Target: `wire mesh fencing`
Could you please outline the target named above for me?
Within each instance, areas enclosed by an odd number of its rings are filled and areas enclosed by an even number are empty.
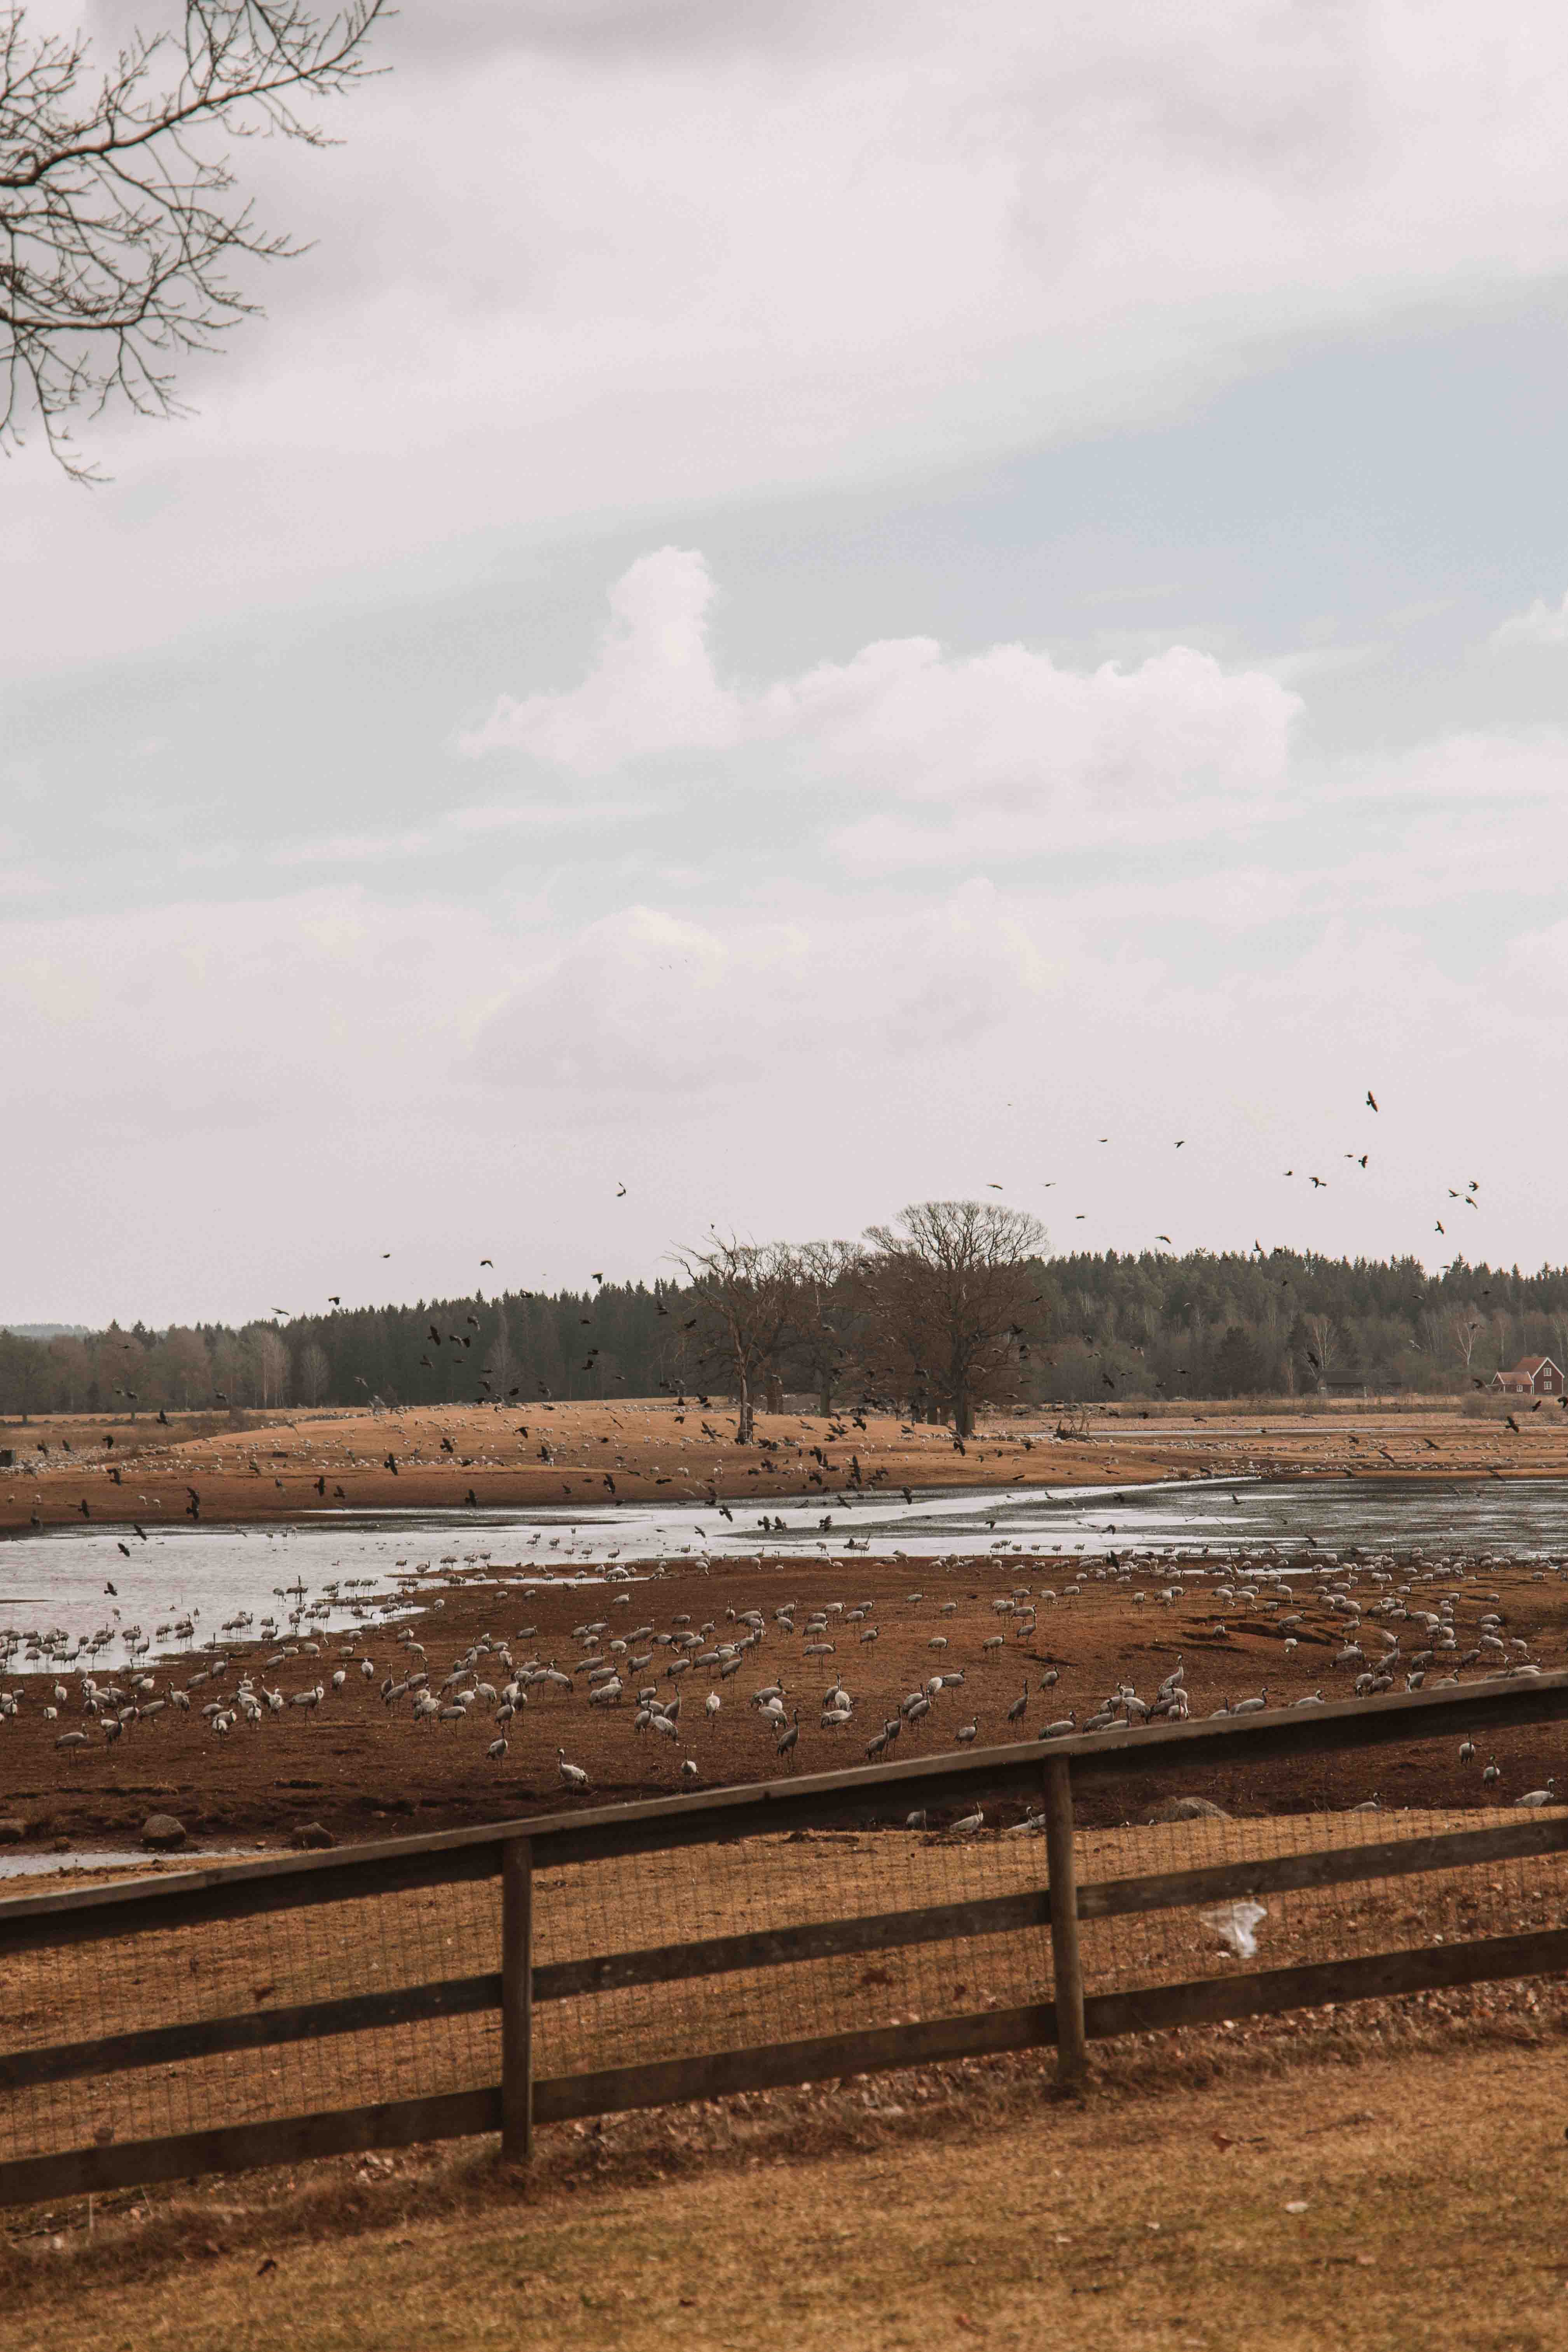
[[[535,1951],[539,1965],[610,1953],[658,1949],[743,1932],[761,1948],[790,1930],[820,1923],[869,1920],[1047,1891],[1044,1843],[1039,1838],[957,1836],[901,1829],[805,1831],[576,1865],[541,1874]],[[740,1965],[719,1973],[594,1992],[541,2004],[535,2013],[535,2067],[541,2075],[564,2074],[912,2023],[938,2016],[1026,2005],[1051,1997],[1051,1942],[1042,1906],[1033,1924],[805,1958]]]
[[[1532,1822],[1544,1837],[1557,1825],[1568,1841],[1568,1811],[1553,1808],[1524,1815],[1513,1809],[1381,1810],[1225,1819],[1207,1817],[1079,1835],[1077,1858],[1082,1900],[1102,1883],[1228,1867],[1245,1877],[1249,1865],[1258,1865],[1258,1883],[1228,1895],[1107,1917],[1086,1916],[1080,1929],[1086,1993],[1123,1992],[1247,1970],[1295,1968],[1532,1933],[1568,1925],[1568,1844],[1553,1852],[1503,1855],[1447,1868],[1405,1868],[1425,1841],[1497,1829],[1522,1832]],[[1264,1885],[1262,1866],[1289,1857],[1327,1856],[1349,1870],[1363,1854],[1388,1849],[1387,1869],[1305,1887]]]
[[[955,1801],[907,1826],[880,1770],[828,1777],[737,1812],[718,1800],[638,1809],[514,1827],[531,1858],[528,1940],[521,1955],[503,1929],[500,1832],[465,1842],[409,1841],[383,1861],[236,1873],[234,1903],[211,1872],[138,1899],[119,1933],[110,1904],[91,1916],[46,1903],[18,1943],[0,1922],[7,2002],[0,2015],[0,2158],[13,2196],[29,2161],[165,2142],[164,2165],[197,2170],[194,2135],[275,2127],[298,2117],[337,2123],[340,2147],[426,2135],[426,2103],[468,2099],[439,2129],[489,2128],[516,2047],[502,1993],[526,1970],[529,2082],[554,2089],[556,2115],[692,2093],[632,2075],[733,2055],[731,2080],[787,2080],[792,2046],[821,2074],[929,2058],[933,2030],[973,2024],[977,2049],[1051,2040],[1060,1997],[1102,2003],[1091,2031],[1121,2031],[1115,1996],[1197,1996],[1191,2015],[1224,2016],[1226,1984],[1275,1976],[1278,2007],[1330,1997],[1287,1985],[1285,1971],[1337,1967],[1355,1999],[1357,1962],[1384,1962],[1377,1991],[1411,1985],[1568,1965],[1568,1807],[1436,1808],[1334,1802],[1342,1783],[1304,1759],[1289,1812],[1223,1811],[1202,1800],[1204,1771],[1173,1765],[1154,1820],[1081,1826],[1069,1837],[1073,1881],[1052,1889],[1037,1800],[1047,1770],[1142,1806],[1151,1746],[1121,1764],[1082,1740],[1022,1768],[1015,1757],[990,1768],[1012,1776],[1004,1803],[985,1802],[984,1757],[943,1765]],[[1069,1901],[1080,1925],[1076,1965],[1053,1941],[1051,1902]],[[1214,1738],[1269,1754],[1310,1733],[1238,1729]],[[1451,1947],[1480,1948],[1447,1977],[1427,1964]],[[868,2033],[893,2037],[867,2063],[855,2046]]]
[[[351,2032],[323,2033],[126,2067],[113,2062],[67,2074],[79,2045],[230,2020],[262,2032],[289,2010],[424,1987],[437,1980],[500,1971],[500,1930],[494,1885],[470,1880],[197,1925],[183,1925],[173,1903],[167,1926],[14,1955],[6,1961],[7,2012],[0,2025],[0,2160],[115,2140],[154,2138],[331,2109],[353,2108],[494,2082],[499,2067],[499,2023],[492,2008]]]

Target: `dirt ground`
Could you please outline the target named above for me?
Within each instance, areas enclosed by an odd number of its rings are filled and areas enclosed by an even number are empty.
[[[795,2352],[922,2352],[933,2343],[1027,2352],[1054,2340],[1205,2352],[1258,2344],[1276,2352],[1554,2352],[1568,2337],[1563,2019],[1530,1995],[1486,2024],[1434,1998],[1418,2021],[1319,2019],[1118,2045],[1084,2101],[1054,2102],[1039,2063],[971,2064],[547,2132],[527,2189],[486,2155],[419,2152],[101,2203],[91,2241],[83,2210],[16,2217],[0,2262],[9,2344],[42,2352],[66,2332],[81,2352],[168,2341],[298,2346],[314,2352],[381,2352],[388,2345],[544,2345],[610,2352],[634,2339],[724,2352],[763,2336]]]
[[[1347,1696],[1354,1671],[1333,1666],[1345,1630],[1323,1590],[1276,1603],[1220,1598],[1220,1573],[1175,1588],[1154,1569],[1098,1581],[1079,1563],[1016,1554],[952,1563],[796,1557],[764,1569],[743,1560],[678,1565],[632,1589],[530,1586],[524,1570],[442,1569],[420,1581],[419,1655],[384,1627],[356,1633],[317,1623],[315,1646],[237,1646],[218,1680],[191,1688],[191,1708],[132,1721],[111,1748],[93,1723],[86,1748],[61,1751],[57,1739],[83,1722],[76,1692],[47,1719],[55,1674],[16,1658],[5,1684],[25,1696],[0,1729],[0,1812],[24,1822],[26,1840],[111,1843],[137,1832],[149,1811],[171,1811],[205,1841],[275,1843],[301,1822],[319,1822],[341,1840],[447,1827],[679,1790],[689,1759],[702,1788],[858,1765],[885,1722],[901,1720],[889,1759],[949,1752],[972,1722],[977,1748],[1035,1739],[1047,1721],[1086,1718],[1122,1682],[1149,1700],[1180,1660],[1194,1717],[1266,1690],[1272,1706],[1310,1694]],[[1242,1812],[1330,1810],[1383,1792],[1393,1802],[1442,1806],[1482,1801],[1481,1765],[1431,1746],[1378,1758],[1344,1757],[1315,1767],[1309,1780],[1289,1763],[1205,1781],[1200,1791]],[[1411,1605],[1430,1608],[1455,1592],[1456,1667],[1478,1647],[1484,1615],[1549,1670],[1568,1666],[1568,1590],[1559,1575],[1521,1565],[1458,1577],[1445,1570],[1415,1585]],[[479,1699],[463,1720],[416,1722],[411,1694],[385,1704],[381,1684],[425,1670],[434,1688],[473,1653],[459,1686],[503,1689],[512,1663],[555,1661],[572,1687],[536,1682],[507,1729],[508,1752],[493,1760],[494,1705]],[[731,1677],[696,1664],[681,1680],[678,1738],[633,1729],[639,1687],[673,1695],[672,1648],[654,1636],[711,1628],[702,1650],[736,1636],[744,1610],[759,1610],[767,1631]],[[1548,1727],[1497,1740],[1502,1801],[1568,1768],[1561,1732]],[[219,1737],[199,1710],[214,1695],[232,1700],[242,1673],[286,1704]],[[1088,1796],[1090,1820],[1141,1819],[1163,1789],[1136,1775]],[[603,1708],[589,1702],[587,1667],[625,1639],[625,1700]],[[798,1743],[782,1759],[752,1694],[778,1682]],[[963,1673],[921,1718],[901,1719],[900,1704],[937,1674]],[[824,1727],[824,1699],[837,1681],[854,1702],[848,1725]],[[154,1664],[156,1693],[190,1684],[195,1658]],[[582,1796],[563,1790],[559,1749],[590,1776]],[[1354,1590],[1363,1607],[1394,1592],[1364,1570]],[[1396,1623],[1406,1661],[1423,1637],[1407,1618]],[[289,1703],[320,1683],[318,1707]],[[1491,1663],[1479,1657],[1459,1670],[1472,1680]],[[788,1632],[774,1612],[796,1603]]]
[[[526,1506],[718,1498],[745,1508],[773,1499],[885,1488],[1141,1483],[1178,1475],[1468,1477],[1568,1475],[1568,1418],[1555,1403],[1516,1411],[1517,1433],[1500,1420],[1466,1418],[1450,1401],[1426,1406],[1342,1404],[1290,1413],[1207,1407],[1191,1414],[1039,1414],[988,1423],[959,1452],[950,1431],[880,1418],[759,1416],[757,1446],[737,1445],[733,1411],[653,1401],[528,1406],[510,1412],[479,1407],[280,1412],[268,1426],[212,1430],[210,1416],[170,1420],[47,1419],[0,1427],[0,1446],[16,1456],[12,1471],[0,1471],[0,1529],[79,1520],[151,1524],[199,1513],[205,1521],[250,1522],[299,1517],[325,1503],[371,1508]]]

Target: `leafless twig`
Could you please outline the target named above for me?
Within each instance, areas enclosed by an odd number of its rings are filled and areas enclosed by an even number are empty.
[[[303,248],[258,226],[213,134],[243,137],[275,132],[317,146],[329,143],[300,106],[338,93],[367,74],[366,44],[386,0],[353,0],[344,12],[324,18],[296,0],[187,0],[183,32],[135,37],[107,72],[95,79],[85,39],[29,33],[24,9],[0,5],[0,450],[17,447],[30,421],[41,425],[52,453],[76,480],[100,478],[72,446],[68,421],[78,407],[97,415],[116,396],[142,415],[178,415],[174,362],[181,352],[214,350],[221,334],[258,308],[229,276],[235,260],[289,257]]]

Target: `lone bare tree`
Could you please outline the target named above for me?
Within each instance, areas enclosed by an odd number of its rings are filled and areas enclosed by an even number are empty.
[[[274,132],[317,146],[329,143],[300,108],[340,92],[368,72],[367,39],[387,0],[353,0],[342,13],[322,16],[304,0],[185,0],[182,33],[135,34],[105,71],[94,70],[86,37],[31,31],[24,7],[0,0],[0,452],[18,446],[30,420],[40,424],[51,451],[75,479],[97,478],[71,445],[68,418],[79,407],[96,415],[117,397],[142,415],[177,414],[173,362],[180,353],[214,350],[224,331],[259,308],[229,276],[235,261],[287,258],[304,249],[257,226],[220,144],[223,137]]]
[[[869,1227],[861,1279],[879,1343],[879,1355],[913,1406],[944,1412],[961,1439],[973,1433],[975,1404],[993,1400],[1011,1384],[1016,1343],[1028,1333],[1033,1294],[1030,1264],[1045,1244],[1045,1230],[1034,1217],[1000,1205],[962,1202],[926,1202],[904,1209],[895,1225]]]
[[[738,1412],[737,1441],[745,1445],[752,1441],[756,1395],[776,1370],[797,1305],[797,1275],[795,1254],[782,1244],[752,1244],[715,1237],[707,1250],[689,1249],[677,1254],[697,1317],[700,1355],[733,1393]]]

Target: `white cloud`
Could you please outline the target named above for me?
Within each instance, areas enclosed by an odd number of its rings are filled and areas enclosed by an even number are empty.
[[[1226,671],[1212,655],[1171,646],[1128,672],[1108,662],[1089,672],[1059,667],[1048,651],[1015,644],[957,657],[926,636],[870,643],[847,663],[823,663],[797,677],[751,688],[725,686],[717,676],[705,628],[714,590],[700,555],[668,548],[638,560],[610,592],[613,623],[591,674],[575,688],[500,699],[487,724],[463,740],[470,754],[506,748],[576,772],[605,772],[674,753],[716,756],[726,790],[806,784],[832,795],[838,855],[860,868],[1033,855],[1066,846],[1198,836],[1266,814],[1286,782],[1288,740],[1300,700],[1262,671]]]
[[[1543,599],[1536,598],[1525,612],[1505,620],[1492,634],[1488,643],[1495,650],[1520,646],[1560,646],[1568,645],[1568,592],[1558,606],[1552,608]]]
[[[658,752],[724,747],[737,739],[742,721],[738,704],[717,685],[707,641],[705,621],[715,593],[701,554],[668,547],[639,559],[615,584],[608,596],[613,621],[601,647],[596,668],[581,687],[565,693],[537,693],[519,701],[502,696],[487,724],[461,739],[461,748],[470,753],[511,747],[579,773],[597,773]]]

